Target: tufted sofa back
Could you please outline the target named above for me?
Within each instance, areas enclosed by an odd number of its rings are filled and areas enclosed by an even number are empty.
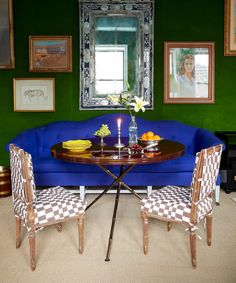
[[[55,144],[70,139],[87,139],[92,138],[95,131],[103,124],[107,124],[110,128],[112,137],[117,137],[117,119],[122,118],[121,129],[121,135],[128,137],[128,127],[130,120],[130,115],[124,114],[107,114],[103,115],[83,121],[61,121],[55,122],[39,127],[26,130],[17,136],[15,139],[11,140],[7,146],[7,150],[10,143],[13,143],[21,147],[32,154],[32,156],[43,155],[50,155],[50,147]],[[194,154],[201,149],[197,147],[202,147],[203,139],[207,133],[210,139],[214,135],[207,130],[188,125],[174,120],[162,120],[156,121],[146,120],[137,116],[136,118],[139,136],[144,132],[148,131],[152,131],[164,138],[179,142],[184,144],[186,148],[186,153]]]

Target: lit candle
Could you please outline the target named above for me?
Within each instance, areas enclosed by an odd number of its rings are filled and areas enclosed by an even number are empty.
[[[121,120],[120,117],[117,121],[117,124],[119,130],[121,126]]]
[[[117,120],[118,134],[118,141],[114,146],[118,148],[120,148],[124,147],[124,144],[122,144],[120,139],[121,131],[121,123],[122,119],[120,118],[118,119]]]

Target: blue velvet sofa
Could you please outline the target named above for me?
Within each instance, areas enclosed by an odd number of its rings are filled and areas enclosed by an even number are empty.
[[[70,163],[58,160],[53,157],[50,152],[50,147],[55,144],[70,139],[92,139],[95,131],[103,124],[107,124],[110,128],[112,137],[117,137],[117,119],[122,118],[121,131],[121,136],[128,137],[128,125],[130,121],[130,116],[125,114],[107,114],[83,121],[61,121],[55,122],[35,128],[25,130],[7,144],[7,150],[10,143],[14,143],[25,150],[32,154],[36,185],[39,186],[53,186],[57,185],[70,186],[79,186],[81,190],[81,196],[84,197],[83,189],[92,186],[104,186],[109,185],[113,181],[112,177],[108,176],[97,165],[89,165]],[[151,130],[166,139],[177,141],[185,145],[185,154],[181,157],[174,160],[151,164],[136,166],[124,179],[127,184],[131,186],[146,186],[150,189],[152,186],[175,185],[182,185],[186,186],[190,185],[191,181],[195,158],[195,154],[203,148],[222,143],[217,137],[208,130],[191,126],[177,121],[168,120],[152,121],[136,117],[139,134]],[[118,172],[118,166],[110,166],[112,172]],[[216,201],[219,202],[219,186],[217,186]],[[220,184],[219,177],[217,183]]]

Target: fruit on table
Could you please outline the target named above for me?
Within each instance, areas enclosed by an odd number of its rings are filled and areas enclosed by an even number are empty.
[[[148,131],[147,133],[146,131],[146,135],[148,139],[153,139],[154,133],[152,131]]]
[[[141,145],[137,144],[135,144],[131,146],[131,150],[134,151],[141,151],[143,149]]]
[[[107,124],[102,124],[102,125],[99,130],[98,130],[93,134],[96,136],[107,136],[111,134],[111,133]]]
[[[160,140],[161,138],[160,136],[151,131],[150,131],[143,133],[141,136],[141,140],[147,141],[148,140]]]

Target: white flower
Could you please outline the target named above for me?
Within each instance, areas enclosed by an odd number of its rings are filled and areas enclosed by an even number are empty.
[[[108,100],[109,100],[114,104],[118,104],[119,102],[119,97],[114,95],[108,95]]]
[[[132,112],[139,112],[141,109],[144,113],[145,111],[145,106],[149,104],[149,102],[143,100],[143,97],[133,96],[131,92],[130,91],[130,86],[128,82],[126,82],[128,91],[125,91],[121,92],[119,96],[115,95],[108,95],[108,100],[109,100],[111,105],[117,105],[119,104],[126,108],[129,112],[131,116],[133,115]]]
[[[139,112],[141,109],[144,113],[145,111],[145,110],[144,106],[148,105],[148,102],[144,101],[142,97],[141,98],[137,96],[133,97],[135,98],[135,102],[134,102],[129,105],[134,106],[134,110],[135,112]]]

